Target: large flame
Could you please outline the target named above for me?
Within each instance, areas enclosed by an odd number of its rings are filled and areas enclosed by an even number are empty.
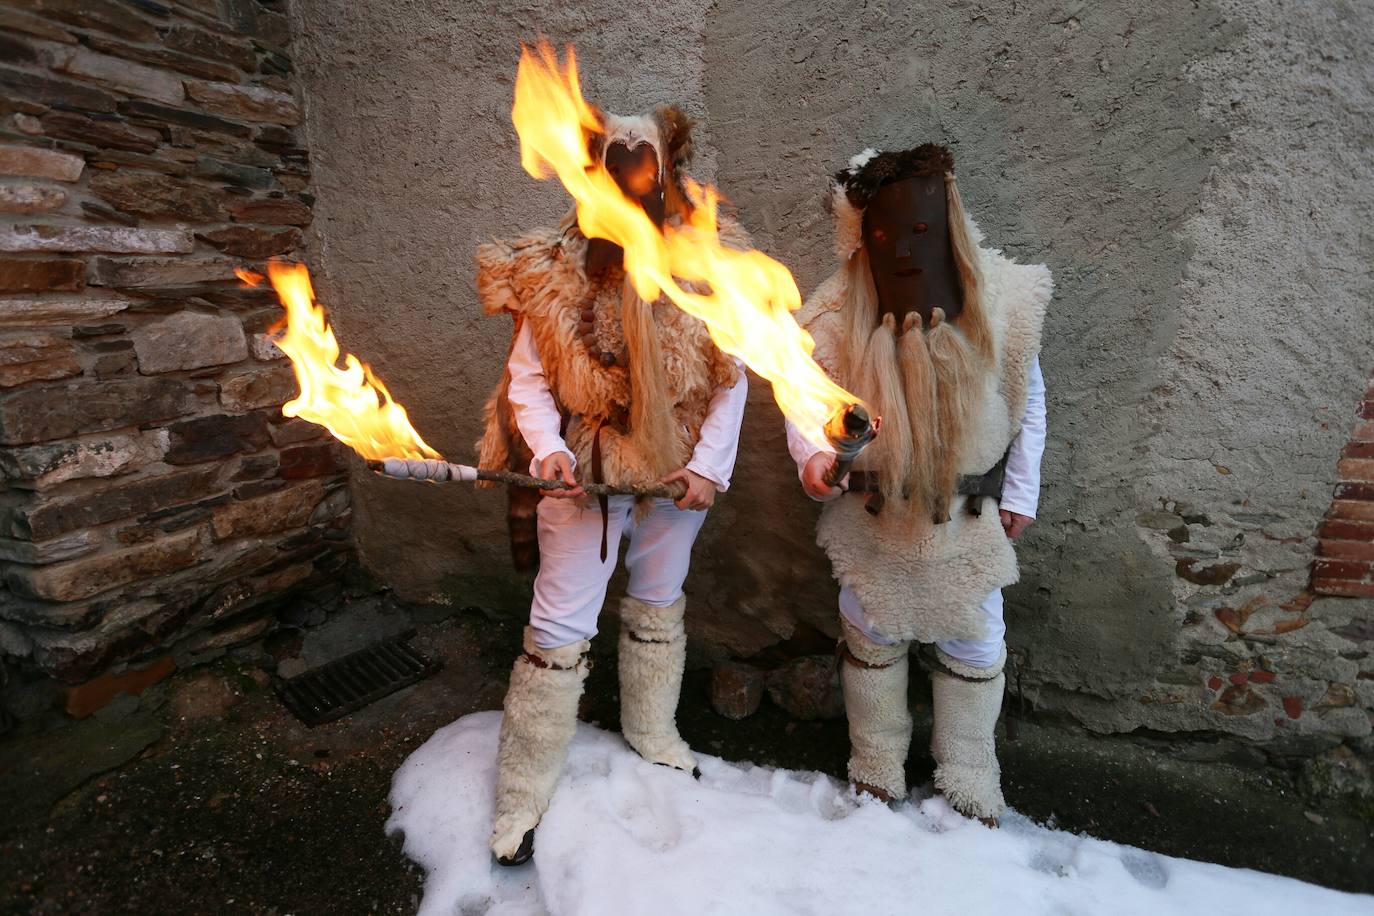
[[[283,405],[282,412],[289,417],[298,417],[325,427],[335,437],[367,459],[404,458],[439,458],[439,454],[425,443],[411,425],[404,408],[394,401],[382,381],[352,354],[343,354],[343,367],[339,365],[340,349],[322,307],[315,300],[309,273],[304,265],[269,261],[268,276],[286,312],[283,334],[275,338],[276,345],[290,358],[301,395]],[[238,275],[253,286],[262,278],[241,270]]]
[[[688,225],[657,228],[639,205],[625,196],[602,165],[591,160],[585,134],[600,128],[600,118],[582,97],[573,49],[569,46],[566,65],[561,67],[554,47],[542,40],[534,50],[523,46],[516,82],[512,118],[521,142],[522,166],[538,180],[555,174],[577,203],[578,222],[584,234],[613,241],[624,249],[624,266],[641,298],[651,302],[662,293],[678,307],[703,321],[719,348],[739,358],[772,384],[775,399],[783,412],[816,446],[826,442],[822,427],[838,410],[861,401],[831,380],[811,357],[815,342],[791,314],[802,305],[797,285],[786,267],[758,251],[739,251],[722,246],[717,234],[717,192],[689,181],[686,189],[695,206]]]

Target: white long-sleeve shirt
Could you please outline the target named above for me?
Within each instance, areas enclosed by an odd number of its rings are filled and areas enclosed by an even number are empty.
[[[1005,472],[1000,508],[1032,518],[1037,514],[1040,486],[1040,465],[1046,442],[1046,390],[1038,356],[1033,361],[1028,371],[1027,403],[1021,429],[1010,445]],[[809,442],[789,420],[786,425],[788,449],[797,464],[799,476],[811,457],[822,451],[833,454],[833,450],[827,446],[819,447]]]
[[[537,474],[540,461],[552,454],[563,451],[576,461],[560,432],[561,417],[547,382],[536,342],[529,323],[525,321],[516,337],[507,362],[511,377],[508,397],[518,428],[534,456],[530,474]],[[717,390],[712,396],[698,441],[687,469],[713,482],[721,493],[728,489],[737,457],[739,434],[747,396],[747,380],[742,363],[736,360],[740,378],[734,386]]]

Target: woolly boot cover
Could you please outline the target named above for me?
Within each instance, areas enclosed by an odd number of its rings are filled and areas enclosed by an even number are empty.
[[[992,667],[975,668],[936,650],[939,659],[950,671],[932,671],[934,725],[932,735],[931,750],[937,766],[934,776],[934,784],[954,809],[968,817],[997,818],[1006,807],[1000,784],[1000,767],[996,755],[994,731],[1003,700],[1005,649]]]
[[[524,629],[524,652],[513,665],[498,742],[498,771],[491,848],[496,857],[511,857],[517,850],[526,832],[536,827],[548,807],[575,730],[578,704],[589,668],[584,656],[590,646],[586,639],[555,649],[539,649],[534,642],[532,628]],[[529,656],[540,658],[549,667],[539,667]]]
[[[904,767],[912,735],[913,724],[907,701],[909,669],[908,642],[885,647],[874,643],[842,618],[841,624],[847,651],[862,663],[873,667],[863,667],[844,657],[841,664],[841,679],[851,744],[848,772],[851,783],[871,785],[898,800],[908,795]]]
[[[685,596],[666,607],[656,607],[627,596],[621,602],[622,625],[619,640],[619,673],[621,697],[621,724],[624,737],[634,750],[646,760],[691,772],[696,769],[696,760],[678,732],[675,719],[685,664]]]

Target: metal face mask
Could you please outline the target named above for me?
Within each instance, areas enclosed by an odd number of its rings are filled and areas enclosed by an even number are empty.
[[[664,219],[664,194],[658,157],[654,148],[649,142],[640,142],[632,147],[620,141],[616,141],[607,146],[604,160],[606,169],[626,196],[638,202],[655,224],[661,227]]]
[[[662,227],[665,217],[665,200],[658,155],[653,145],[647,141],[635,142],[633,146],[617,139],[607,145],[603,160],[606,169],[626,196],[638,202],[656,226]],[[589,274],[600,275],[610,268],[622,266],[623,252],[619,246],[607,240],[594,238],[589,240],[586,258],[586,267]]]
[[[923,324],[928,325],[933,308],[942,308],[947,319],[955,319],[963,308],[950,236],[944,175],[936,174],[908,178],[881,185],[864,211],[862,234],[878,299],[880,315],[892,314],[899,329],[908,313],[917,312]]]

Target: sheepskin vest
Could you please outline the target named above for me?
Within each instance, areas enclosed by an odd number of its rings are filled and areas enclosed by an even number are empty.
[[[513,240],[494,241],[477,248],[477,289],[486,313],[510,312],[518,332],[522,322],[530,323],[548,384],[564,418],[564,439],[577,460],[575,475],[580,483],[592,482],[594,441],[600,428],[600,461],[603,482],[623,486],[648,486],[658,483],[654,460],[637,453],[627,427],[631,396],[630,374],[623,365],[606,365],[583,342],[576,329],[584,309],[594,311],[596,340],[602,352],[619,353],[624,345],[620,321],[622,286],[618,270],[600,280],[589,279],[585,267],[587,240],[573,222],[565,221],[563,228],[537,230]],[[714,345],[704,324],[661,297],[652,307],[662,353],[662,367],[676,421],[678,460],[685,464],[697,443],[714,391],[736,384],[738,370],[734,362]],[[478,447],[483,465],[528,470],[529,455],[505,399],[510,377],[506,374],[487,405],[485,433]],[[746,238],[738,227],[721,217],[721,236],[729,242]]]
[[[831,559],[837,580],[854,590],[870,623],[879,631],[895,639],[924,642],[984,638],[984,621],[979,606],[992,590],[1012,584],[1019,578],[1015,553],[995,511],[968,514],[963,496],[954,498],[948,523],[912,529],[891,502],[876,516],[867,513],[861,496],[847,495],[825,504],[817,530],[817,541]],[[994,363],[985,374],[981,407],[958,473],[983,474],[998,462],[1019,430],[1026,406],[1029,367],[1039,350],[1043,318],[1054,288],[1046,265],[1018,265],[994,250],[981,249],[982,296],[994,344]],[[815,358],[838,380],[843,328],[840,311],[845,300],[845,272],[843,268],[818,288],[801,311],[801,320],[816,340]]]

